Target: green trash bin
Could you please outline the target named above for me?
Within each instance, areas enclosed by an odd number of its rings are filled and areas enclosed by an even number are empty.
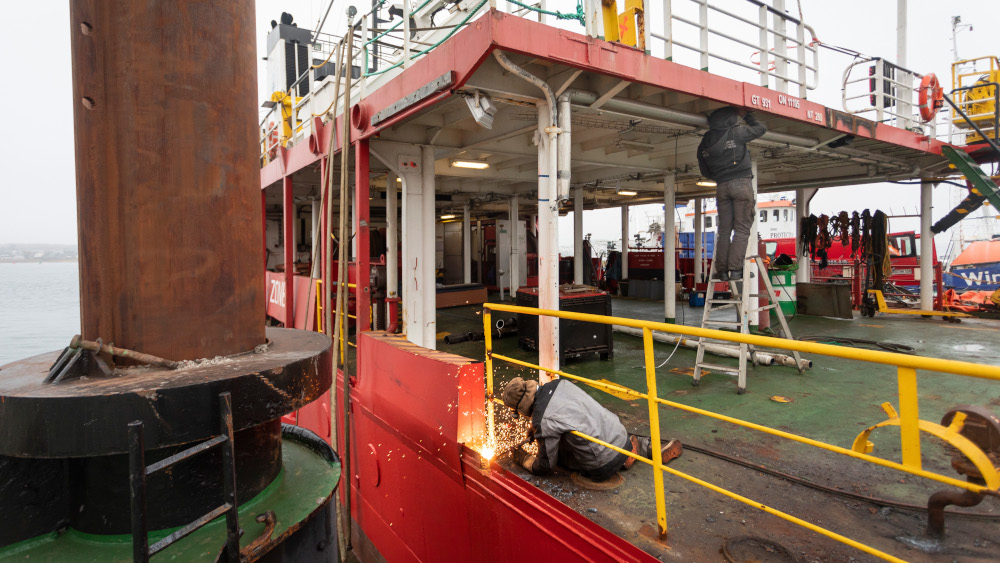
[[[794,316],[796,312],[796,295],[795,272],[789,271],[770,271],[769,275],[780,309],[786,317]]]

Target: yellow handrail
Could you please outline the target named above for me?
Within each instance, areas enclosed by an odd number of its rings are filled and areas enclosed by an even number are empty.
[[[702,337],[754,345],[863,361],[886,365],[962,375],[995,380],[1000,380],[1000,367],[959,361],[900,354],[891,352],[857,349],[818,343],[739,333],[659,322],[563,311],[546,310],[495,303],[488,303],[483,306],[494,311],[550,316],[566,319],[610,325],[618,325],[697,337]]]
[[[1000,474],[977,448],[971,447],[979,460],[976,464],[984,476],[987,487],[922,470],[919,433],[926,423],[919,420],[916,374],[917,369],[995,380],[1000,380],[1000,367],[885,352],[853,349],[836,346],[633,319],[487,303],[483,315],[486,352],[486,378],[488,429],[488,442],[495,445],[494,402],[503,403],[494,396],[493,361],[498,360],[582,382],[606,392],[622,393],[647,400],[649,405],[652,452],[659,452],[661,445],[658,406],[664,405],[724,421],[979,493],[998,494]],[[900,415],[886,423],[899,424],[901,432],[902,464],[872,456],[854,449],[849,449],[709,411],[661,399],[657,396],[652,334],[654,330],[802,352],[890,365],[897,368]],[[642,329],[648,392],[642,393],[617,384],[594,380],[493,353],[491,334],[491,311],[547,316],[606,325],[619,325]],[[656,455],[650,460],[574,430],[577,435],[653,466],[657,521],[662,538],[667,534],[666,514],[662,475],[667,472],[886,560],[903,561],[893,556],[669,467],[662,465]],[[938,437],[950,438],[937,432]]]

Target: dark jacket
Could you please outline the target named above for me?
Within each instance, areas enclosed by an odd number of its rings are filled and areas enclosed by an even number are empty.
[[[748,112],[744,117],[745,125],[738,124],[739,118],[737,109],[733,107],[724,107],[713,112],[709,117],[710,130],[705,133],[697,150],[697,156],[702,176],[720,183],[734,179],[752,177],[750,156],[746,143],[763,135],[766,131],[766,127],[760,123]]]
[[[625,455],[570,433],[575,430],[627,450],[631,448],[627,431],[617,416],[602,406],[594,399],[570,381],[563,379],[556,379],[540,387],[537,391],[532,416],[533,437],[538,441],[538,453],[531,470],[534,474],[546,474],[558,464],[568,469],[580,472],[590,478],[605,479],[622,465],[626,459]]]

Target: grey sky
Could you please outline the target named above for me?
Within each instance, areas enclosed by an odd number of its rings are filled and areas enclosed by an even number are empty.
[[[4,34],[7,45],[40,47],[45,56],[43,68],[37,56],[6,56],[2,70],[6,85],[0,91],[0,102],[6,110],[5,134],[0,135],[0,152],[8,161],[6,177],[0,187],[0,242],[72,243],[76,242],[75,197],[68,1],[52,1],[35,3],[19,2],[6,6],[7,22]],[[909,0],[908,66],[919,72],[935,72],[947,86],[950,82],[951,42],[950,15],[960,15],[968,23],[985,23],[959,35],[959,54],[965,57],[999,54],[1000,46],[987,22],[1000,22],[1000,2],[982,0],[953,3],[954,10],[934,0]],[[848,47],[866,54],[896,59],[895,0],[801,0],[805,20],[813,26],[822,42]],[[873,208],[912,213],[919,203],[917,186],[881,185],[821,190],[813,201],[813,209],[819,212]],[[261,0],[257,2],[258,60],[271,19],[278,19],[282,11],[292,12],[301,27],[313,28],[327,6],[326,0],[303,0],[293,1]],[[821,87],[808,98],[840,109],[840,77],[851,58],[825,50],[821,52]],[[599,239],[617,239],[620,235],[620,212],[616,209],[586,213],[584,230]],[[345,3],[337,3],[324,30],[333,32],[343,27]],[[935,217],[949,209],[948,190],[942,187],[935,192]],[[560,240],[569,241],[572,234],[571,216],[560,220]],[[637,228],[645,225],[647,216],[659,212],[654,208],[636,210]],[[892,229],[916,229],[916,219],[893,221]],[[550,0],[550,6],[570,8],[574,0]],[[795,0],[786,0],[794,14]],[[653,20],[660,3],[654,2]]]

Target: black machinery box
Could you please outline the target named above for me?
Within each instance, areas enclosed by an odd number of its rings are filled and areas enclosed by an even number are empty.
[[[559,335],[560,349],[560,361],[597,352],[602,360],[613,357],[612,325],[561,319]],[[612,316],[611,295],[592,286],[566,285],[560,288],[560,311]],[[536,315],[518,314],[517,324],[519,345],[525,349],[538,350],[538,319]],[[539,303],[538,287],[521,287],[516,294],[516,305],[537,308]]]

